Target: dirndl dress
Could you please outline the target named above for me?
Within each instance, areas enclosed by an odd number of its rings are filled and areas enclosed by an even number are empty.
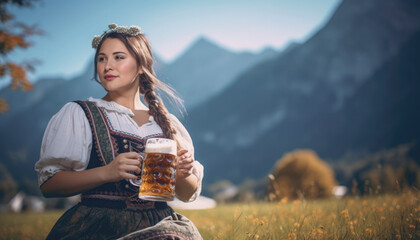
[[[119,182],[104,184],[81,194],[81,202],[65,212],[56,223],[48,235],[47,239],[129,239],[202,239],[198,230],[190,220],[176,212],[164,202],[157,202],[138,199],[138,188],[125,180]],[[149,136],[145,139],[135,137],[131,135],[113,131],[108,125],[103,111],[92,102],[86,101],[76,101],[83,109],[88,119],[92,132],[92,149],[87,169],[103,166],[112,161],[117,154],[130,151],[144,151],[144,145],[148,138],[165,136]]]

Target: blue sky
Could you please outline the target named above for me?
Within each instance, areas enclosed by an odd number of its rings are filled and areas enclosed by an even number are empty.
[[[91,41],[94,35],[99,35],[106,29],[109,23],[116,23],[120,25],[139,25],[151,41],[152,47],[159,56],[168,62],[172,61],[184,51],[197,37],[204,36],[226,48],[236,51],[259,51],[268,46],[273,47],[280,50],[291,41],[304,41],[325,24],[338,5],[342,0],[250,0],[214,0],[208,1],[186,0],[118,0],[74,0],[70,1],[60,0],[43,0],[30,9],[10,8],[18,21],[30,24],[35,24],[46,33],[42,36],[30,38],[34,46],[22,51],[16,51],[7,57],[11,60],[18,61],[37,59],[41,62],[34,74],[30,74],[31,82],[46,76],[60,76],[68,78],[80,73],[92,59],[94,51],[91,47]],[[5,84],[3,79],[0,84]]]

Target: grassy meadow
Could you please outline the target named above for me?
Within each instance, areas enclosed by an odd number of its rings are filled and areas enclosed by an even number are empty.
[[[286,199],[273,203],[264,202],[247,204],[243,203],[227,204],[220,205],[213,209],[203,210],[186,210],[178,211],[193,221],[200,231],[204,239],[351,239],[420,239],[420,192],[409,191],[398,195],[383,195],[360,197],[351,197],[338,200],[334,199],[316,200],[298,200],[290,201]],[[0,213],[0,239],[44,239],[49,230],[62,213],[62,211],[51,211],[43,213],[28,212],[24,213]]]

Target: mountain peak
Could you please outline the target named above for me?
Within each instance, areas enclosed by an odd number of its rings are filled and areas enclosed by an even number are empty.
[[[199,36],[187,47],[183,54],[181,54],[180,58],[181,58],[192,53],[212,53],[231,52],[231,51],[227,49],[222,47],[213,41],[208,38],[204,36]]]
[[[176,66],[179,62],[188,61],[192,59],[209,58],[211,58],[231,53],[233,54],[230,50],[223,48],[218,45],[204,36],[201,36],[197,38],[184,50],[184,52],[173,62]]]

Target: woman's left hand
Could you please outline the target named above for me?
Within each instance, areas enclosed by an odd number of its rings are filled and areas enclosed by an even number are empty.
[[[189,150],[184,149],[177,151],[177,173],[176,171],[177,178],[186,178],[192,174],[193,164],[194,160],[192,154],[187,151]]]

